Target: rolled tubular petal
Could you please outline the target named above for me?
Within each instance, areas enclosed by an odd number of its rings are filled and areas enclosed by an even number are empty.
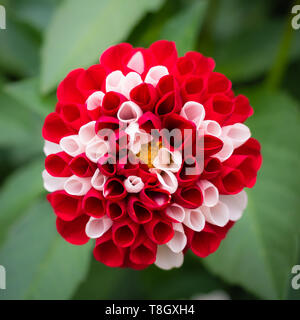
[[[122,83],[125,78],[125,77],[121,71],[117,70],[112,72],[107,76],[106,81],[106,92],[112,91],[120,93],[122,93],[122,88],[121,90]]]
[[[60,107],[60,114],[62,118],[68,126],[76,130],[76,133],[80,128],[81,126],[87,123],[90,119],[87,111],[84,105],[76,104],[62,104]]]
[[[163,148],[159,149],[158,154],[154,160],[153,161],[153,166],[158,169],[167,171],[176,172],[180,170],[182,162],[182,157],[180,152],[179,151],[175,151],[173,152],[169,150],[166,148]]]
[[[178,182],[176,176],[169,170],[162,170],[160,173],[156,172],[158,180],[159,180],[161,188],[166,190],[171,194],[172,194],[177,191],[178,186]]]
[[[149,47],[149,51],[151,52],[155,59],[155,64],[160,65],[166,66],[169,70],[172,69],[178,57],[175,43],[176,42],[164,40],[159,40],[155,42]]]
[[[201,164],[199,160],[191,155],[187,156],[186,156],[179,171],[176,173],[176,177],[179,185],[180,187],[184,187],[192,185],[198,180],[200,175],[203,170],[203,164]]]
[[[101,173],[106,176],[111,177],[115,175],[117,170],[117,166],[115,157],[111,155],[107,154],[105,156],[101,157],[98,161],[97,165]]]
[[[122,181],[120,179],[116,178],[109,178],[106,182],[104,186],[103,192],[105,199],[110,200],[114,202],[119,201],[125,198],[127,194],[127,192]]]
[[[232,86],[231,81],[224,75],[220,73],[214,72],[213,72],[209,75],[208,80],[207,87],[208,94],[214,94],[223,93],[225,94],[229,92]]]
[[[58,233],[68,242],[75,245],[81,245],[85,244],[89,241],[89,237],[86,235],[85,231],[85,227],[89,219],[89,217],[85,215],[82,215],[71,221],[65,221],[61,219],[58,217],[56,221],[56,225]]]
[[[217,122],[213,120],[206,120],[202,122],[200,128],[201,129],[203,130],[205,134],[214,136],[219,137],[220,137],[222,133],[222,129],[218,122]]]
[[[86,102],[87,106],[87,110],[94,110],[102,106],[102,102],[105,94],[101,91],[97,91],[90,95]]]
[[[183,82],[181,89],[181,94],[185,102],[192,101],[198,102],[202,101],[204,96],[205,96],[206,90],[206,84],[204,79],[200,76],[193,75],[189,77]]]
[[[237,148],[243,144],[250,138],[251,134],[249,128],[245,125],[241,123],[237,123],[235,124],[230,126],[226,126],[222,128],[222,134],[228,138],[232,141],[233,148]]]
[[[247,194],[243,189],[241,192],[234,195],[220,195],[220,200],[228,207],[229,213],[229,218],[231,221],[235,221],[239,220],[242,216],[243,212],[247,206],[248,198],[247,199]]]
[[[116,221],[120,220],[124,217],[125,217],[127,211],[126,210],[126,204],[124,200],[122,201],[114,202],[110,201],[106,201],[106,213],[110,218],[111,220]]]
[[[159,188],[154,188],[146,186],[141,192],[140,195],[140,199],[148,205],[146,206],[153,210],[162,210],[166,208],[170,202],[171,198],[171,197],[170,193],[166,190]]]
[[[67,154],[64,152],[60,152],[56,154],[51,154],[46,157],[45,162],[45,167],[47,171],[51,176],[58,177],[68,177],[72,175],[72,172],[69,166],[69,164],[72,158]]]
[[[55,143],[54,143],[50,141],[45,140],[44,145],[43,151],[46,156],[50,155],[51,154],[58,153],[64,150],[61,149],[61,148],[59,144]]]
[[[47,191],[52,192],[60,190],[63,190],[64,184],[67,178],[63,177],[54,177],[49,174],[46,170],[43,170],[42,174],[44,187]]]
[[[240,170],[228,167],[223,166],[222,168],[221,175],[214,179],[212,179],[213,184],[218,188],[220,194],[235,194],[240,192],[244,188],[245,184],[244,178]]]
[[[130,196],[128,199],[127,206],[127,210],[130,217],[133,221],[139,224],[143,224],[148,222],[152,220],[153,215],[152,211],[142,202],[138,198],[134,196]]]
[[[180,115],[190,121],[193,121],[198,129],[200,127],[205,116],[205,110],[202,104],[192,101],[188,101],[190,102],[186,102],[182,108]]]
[[[141,178],[136,176],[130,176],[124,181],[124,185],[128,193],[138,193],[144,188],[144,184]]]
[[[94,140],[86,146],[86,150],[85,150],[87,158],[91,161],[95,163],[97,163],[99,159],[109,152],[109,145],[107,141],[104,141],[104,140],[97,137],[96,139],[92,139]]]
[[[144,229],[148,236],[151,240],[152,241],[157,244],[164,244],[168,242],[173,238],[174,234],[172,223],[158,216],[153,216],[152,220],[147,223],[144,225]]]
[[[118,120],[124,123],[128,123],[137,121],[143,113],[139,106],[133,102],[129,101],[125,101],[120,107],[117,114],[117,118],[120,119]]]
[[[112,238],[115,244],[119,247],[127,247],[131,246],[134,242],[138,234],[139,229],[139,225],[135,223],[131,220],[131,219],[128,218],[124,219],[120,220],[122,221],[115,221],[112,226]]]
[[[238,96],[234,98],[234,107],[233,112],[227,121],[226,120],[226,125],[230,125],[238,122],[242,123],[243,122],[249,117],[253,114],[253,110],[251,106],[250,107],[249,99],[243,95],[238,95]]]
[[[186,246],[187,242],[187,238],[184,232],[184,229],[181,223],[173,223],[174,235],[172,239],[166,244],[173,252],[177,253],[182,252],[182,251]]]
[[[221,171],[221,167],[222,167],[220,160],[214,157],[209,157],[211,158],[207,158],[204,163],[204,169],[201,175],[201,179],[205,179],[209,180],[216,177]]]
[[[47,198],[53,208],[54,211],[57,216],[61,219],[67,221],[71,221],[73,220],[82,214],[82,201],[81,197],[72,196],[68,194],[64,191],[57,191],[48,195]]]
[[[96,240],[96,245],[93,252],[95,259],[100,262],[110,267],[121,267],[123,264],[125,256],[126,250],[126,249],[115,245],[114,241],[112,239],[112,234],[110,230],[109,230],[102,236]]]
[[[138,119],[139,128],[145,131],[145,132],[153,134],[154,133],[150,131],[152,130],[160,130],[162,125],[161,122],[160,118],[152,113],[153,112],[146,112]]]
[[[171,250],[167,245],[162,245],[157,247],[157,254],[155,264],[158,267],[164,270],[169,270],[173,268],[178,268],[182,266],[184,259],[183,253],[182,252],[176,253]]]
[[[152,67],[148,72],[145,79],[145,83],[148,83],[156,87],[157,84],[162,77],[169,74],[168,70],[166,67],[162,66],[154,66],[156,67]]]
[[[91,179],[91,184],[93,188],[99,191],[102,191],[104,187],[105,183],[107,179],[107,177],[102,174],[99,169],[96,169],[96,170],[92,178]]]
[[[137,51],[130,59],[128,63],[127,62],[127,67],[131,69],[140,74],[141,74],[144,72],[145,66],[144,59],[142,53],[139,51]]]
[[[64,185],[64,189],[67,193],[71,195],[80,196],[84,195],[90,190],[91,186],[91,179],[89,178],[82,178],[75,175],[73,175],[65,181]]]
[[[101,218],[97,218],[91,217],[86,225],[85,231],[87,236],[90,238],[94,239],[99,238],[106,232],[110,229],[113,223],[109,217],[105,216]]]
[[[142,83],[142,81],[141,77],[138,73],[134,72],[129,72],[125,77],[122,82],[121,87],[122,94],[127,98],[129,99],[130,97],[131,90]]]
[[[115,116],[117,113],[122,103],[126,100],[124,96],[116,92],[112,91],[106,93],[103,99],[102,106],[101,110],[104,115],[109,116]]]
[[[105,215],[105,203],[104,198],[102,192],[100,192],[92,188],[86,193],[86,194],[83,199],[83,204],[82,202],[84,212],[88,215],[96,218],[100,218]]]
[[[223,202],[219,201],[215,206],[211,207],[202,206],[201,209],[205,217],[206,221],[214,225],[216,225],[220,227],[224,227],[229,221],[230,215],[228,208]]]
[[[85,153],[81,153],[83,154],[78,155],[71,160],[69,164],[71,170],[73,174],[79,177],[89,177],[93,176],[94,173],[96,168],[96,165],[88,159]]]
[[[169,219],[170,217],[172,221],[177,223],[182,222],[184,221],[185,217],[185,209],[181,206],[175,203],[172,203],[166,208],[165,212]]]
[[[135,87],[130,91],[130,100],[137,104],[142,110],[144,112],[148,111],[152,111],[153,108],[157,100],[157,93],[154,87],[150,84],[145,83],[141,83]]]
[[[219,198],[219,193],[217,188],[210,182],[206,180],[201,180],[197,183],[200,188],[202,192],[203,198],[203,205],[207,207],[213,207],[218,204]]]
[[[174,194],[174,198],[178,204],[185,208],[193,209],[197,208],[202,205],[203,201],[203,196],[200,188],[196,185],[192,185],[192,186],[185,187],[181,188],[181,187],[177,189],[176,193]]]
[[[199,208],[195,209],[186,209],[185,212],[185,218],[183,222],[184,224],[192,230],[199,232],[205,227],[205,217],[201,209]]]
[[[85,145],[89,144],[95,137],[96,136],[95,127],[96,121],[92,121],[84,125],[80,128],[78,133],[80,141]]]
[[[214,154],[214,157],[218,159],[222,162],[223,162],[229,158],[232,154],[234,150],[233,144],[231,139],[225,136],[226,137],[221,137],[222,141],[223,141],[223,145],[222,149],[218,152]]]
[[[81,142],[78,135],[72,135],[65,137],[60,140],[60,146],[62,150],[71,156],[74,157],[84,152],[85,151],[85,147]]]

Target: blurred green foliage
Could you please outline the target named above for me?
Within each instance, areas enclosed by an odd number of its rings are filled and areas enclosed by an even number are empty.
[[[290,287],[292,265],[300,264],[299,159],[299,113],[300,31],[291,30],[291,1],[269,0],[85,0],[2,0],[7,12],[7,30],[0,31],[0,262],[7,270],[7,290],[0,290],[0,299],[172,299],[189,298],[216,290],[224,290],[234,299],[300,299],[300,293]],[[74,67],[85,67],[96,62],[101,52],[110,45],[126,40],[137,46],[148,46],[157,39],[175,40],[181,56],[187,50],[197,50],[216,59],[217,71],[222,72],[232,80],[235,92],[248,94],[255,113],[248,123],[254,136],[261,141],[264,162],[254,189],[248,191],[249,204],[244,216],[235,226],[216,253],[203,260],[188,253],[182,268],[166,272],[154,267],[141,271],[108,268],[92,260],[91,245],[78,247],[67,244],[58,235],[55,229],[54,216],[45,199],[41,176],[43,165],[41,128],[45,115],[55,108],[55,86]]]

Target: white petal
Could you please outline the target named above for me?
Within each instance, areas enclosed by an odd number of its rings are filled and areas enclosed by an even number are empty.
[[[85,147],[82,143],[78,135],[70,135],[72,136],[67,136],[61,139],[60,141],[60,145],[63,151],[64,151],[71,156],[74,157],[84,152],[85,151]]]
[[[210,120],[206,120],[204,121],[203,121],[200,127],[200,128],[204,130],[205,134],[213,135],[214,136],[219,137],[221,135],[222,131],[222,129],[220,125],[216,121]]]
[[[109,147],[107,142],[98,137],[94,139],[89,143],[86,148],[86,155],[92,162],[97,163],[99,159],[105,155],[109,150]]]
[[[179,268],[183,263],[184,257],[182,252],[178,253],[174,253],[167,245],[159,245],[157,248],[157,254],[155,264],[158,267],[165,270],[169,270],[173,268]]]
[[[109,230],[112,225],[113,222],[112,221],[109,217],[105,216],[101,218],[97,218],[91,217],[86,226],[85,232],[86,230],[86,235],[90,238],[98,238],[102,236],[105,232]]]
[[[102,174],[99,169],[96,169],[96,170],[92,178],[91,179],[91,184],[93,188],[99,191],[102,191],[106,182],[107,178],[107,177]]]
[[[75,175],[73,175],[66,180],[64,184],[64,189],[67,193],[71,195],[80,196],[84,195],[90,190],[91,186],[91,178],[82,178]]]
[[[175,203],[173,203],[169,205],[166,210],[166,214],[170,217],[174,219],[179,222],[183,222],[185,218],[185,209],[181,206]]]
[[[59,144],[54,143],[47,140],[45,140],[44,145],[44,146],[43,150],[45,155],[48,156],[48,155],[58,153],[62,151],[62,150]]]
[[[147,74],[145,80],[145,82],[151,84],[155,87],[159,81],[162,77],[169,74],[168,69],[164,66],[157,66],[150,68],[150,69]]]
[[[220,195],[220,200],[227,205],[227,206],[229,210],[230,220],[232,221],[236,221],[240,219],[243,213],[243,212],[247,206],[248,198],[247,199],[247,194],[243,189],[240,193],[233,195]]]
[[[127,101],[123,103],[122,104],[119,109],[117,114],[117,118],[122,122],[127,123],[136,122],[143,113],[141,109],[138,105],[131,101]]]
[[[202,230],[204,230],[203,229],[205,225],[205,218],[200,208],[196,208],[198,209],[185,209],[185,218],[183,222],[186,226],[193,230],[198,232]]]
[[[92,121],[84,125],[80,128],[78,133],[80,140],[82,144],[86,145],[92,141],[96,136],[95,127],[96,121]]]
[[[171,171],[167,170],[162,170],[160,173],[156,172],[157,177],[159,181],[161,184],[161,188],[165,189],[166,190],[171,194],[175,193],[178,187],[178,181],[176,177]]]
[[[189,101],[185,103],[181,111],[180,115],[188,120],[193,121],[195,124],[197,128],[199,128],[205,116],[205,110],[202,104],[193,101]]]
[[[222,162],[228,159],[232,154],[234,150],[232,142],[232,140],[227,137],[221,137],[222,142],[223,140],[223,146],[222,148],[219,152],[214,155],[214,157],[219,159]]]
[[[114,71],[109,74],[106,79],[106,92],[113,91],[120,93],[122,92],[121,89],[122,81],[126,78],[120,70],[116,70],[118,71]]]
[[[141,77],[138,73],[134,72],[129,72],[123,80],[121,84],[121,86],[122,94],[129,99],[130,97],[130,91],[135,87],[142,83],[142,81]]]
[[[220,201],[219,200],[218,204],[213,207],[208,207],[202,206],[201,209],[205,216],[206,220],[207,221],[212,224],[222,227],[226,225],[229,221],[229,211],[227,205]]]
[[[187,238],[184,232],[184,229],[181,223],[173,223],[173,228],[175,232],[173,238],[166,244],[173,252],[178,253],[182,251],[185,247],[187,243]]]
[[[245,125],[241,123],[235,123],[234,125],[226,126],[222,128],[222,134],[226,136],[231,139],[234,148],[237,148],[247,141],[250,138],[251,134],[250,129]]]
[[[87,110],[93,110],[97,108],[102,105],[103,99],[105,94],[101,91],[97,91],[95,92],[89,96],[86,102],[87,106]]]
[[[141,74],[144,72],[145,65],[144,64],[144,59],[142,53],[139,51],[133,55],[127,65],[127,67]]]
[[[161,148],[158,152],[158,153],[156,157],[153,162],[153,166],[158,169],[163,170],[168,170],[172,172],[178,172],[181,167],[182,161],[182,157],[180,152],[176,151],[172,152],[166,148]]]
[[[47,191],[52,192],[59,190],[63,190],[65,181],[68,179],[64,177],[54,177],[49,174],[46,170],[43,170],[42,175],[43,179],[44,187]]]
[[[141,178],[136,176],[130,176],[124,181],[124,185],[127,191],[127,192],[132,193],[138,193],[144,188],[144,184]]]
[[[212,207],[216,205],[218,203],[219,199],[219,193],[217,188],[210,182],[206,180],[201,180],[197,183],[200,188],[202,192],[203,196],[203,205],[208,207]]]

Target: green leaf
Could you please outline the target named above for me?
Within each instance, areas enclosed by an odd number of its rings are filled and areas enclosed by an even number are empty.
[[[54,110],[55,106],[56,100],[54,96],[50,96],[44,97],[40,95],[39,89],[39,78],[30,78],[21,81],[8,84],[4,87],[4,91],[13,98],[21,104],[25,106],[25,107],[41,116],[43,118],[47,116],[47,114]]]
[[[251,292],[263,298],[274,299],[282,299],[286,296],[291,268],[297,261],[297,234],[299,234],[300,217],[299,212],[299,144],[300,140],[299,131],[299,113],[296,103],[284,93],[271,93],[260,91],[250,95],[250,100],[254,108],[255,112],[249,123],[253,136],[259,140],[262,146],[263,162],[262,168],[258,175],[257,182],[253,189],[248,191],[248,206],[243,217],[232,229],[218,251],[203,261],[212,271],[232,284],[239,284]]]
[[[0,252],[0,259],[1,263],[6,269],[7,277],[6,282],[7,286],[7,290],[1,290],[0,296],[4,299],[66,299],[70,298],[73,292],[84,278],[88,269],[91,255],[91,245],[86,245],[81,247],[72,245],[65,242],[58,234],[55,228],[55,218],[49,204],[45,200],[35,203],[20,220],[16,222],[10,230],[8,238]]]
[[[170,19],[165,25],[160,36],[160,39],[167,39],[165,40],[175,41],[179,56],[183,56],[186,51],[190,51],[195,49],[196,40],[203,22],[208,4],[208,0],[203,0],[199,1],[195,1],[187,5],[186,8]]]
[[[42,179],[41,175],[43,168],[43,160],[40,158],[27,165],[22,167],[9,176],[0,190],[0,201],[1,205],[0,216],[0,246],[6,236],[9,226],[11,226],[20,215],[22,215],[29,205],[39,196],[43,193]]]
[[[125,1],[121,0],[86,0],[84,3],[80,0],[66,0],[58,9],[46,33],[44,46],[42,52],[42,88],[43,92],[47,92],[54,88],[57,83],[65,77],[67,73],[72,69],[80,67],[86,67],[96,62],[100,55],[106,48],[119,42],[126,38],[133,27],[148,11],[152,11],[158,9],[163,0],[129,0]]]

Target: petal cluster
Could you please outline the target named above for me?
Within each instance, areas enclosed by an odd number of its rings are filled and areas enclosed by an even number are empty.
[[[147,49],[132,47],[128,42],[111,47],[101,55],[99,63],[86,69],[78,69],[71,71],[59,85],[57,91],[57,104],[55,110],[46,117],[42,132],[45,143],[45,169],[43,173],[44,187],[49,193],[47,197],[57,217],[56,224],[59,234],[67,241],[75,245],[82,245],[95,238],[94,258],[110,267],[129,267],[140,270],[154,263],[163,270],[181,266],[187,249],[202,258],[216,251],[228,231],[241,216],[247,205],[247,197],[244,187],[253,188],[262,160],[259,143],[251,135],[249,128],[242,123],[254,113],[248,99],[242,95],[235,96],[230,81],[222,74],[213,71],[215,66],[214,60],[196,52],[188,52],[182,57],[178,57],[175,43],[162,40],[154,43]]]

